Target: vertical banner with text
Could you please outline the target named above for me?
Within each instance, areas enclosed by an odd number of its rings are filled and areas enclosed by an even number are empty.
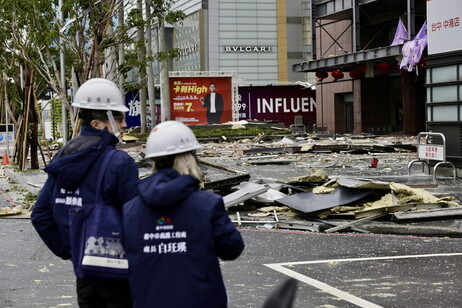
[[[170,86],[171,108],[171,119],[180,121],[188,125],[217,124],[224,123],[232,120],[232,95],[233,91],[232,84],[232,77],[169,77]]]

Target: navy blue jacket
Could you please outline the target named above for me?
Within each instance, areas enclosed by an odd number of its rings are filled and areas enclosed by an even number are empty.
[[[118,143],[118,139],[107,131],[107,129],[101,130],[94,129],[89,126],[83,126],[80,136],[73,139],[56,153],[52,161],[44,170],[48,173],[48,177],[32,210],[31,219],[33,225],[42,239],[52,252],[63,259],[71,259],[68,212],[71,207],[91,204],[95,201],[97,179],[105,154]],[[117,151],[112,158],[105,174],[102,187],[102,195],[104,200],[122,210],[122,205],[136,195],[136,186],[139,179],[138,174],[138,169],[133,159],[126,153],[122,151]]]
[[[216,194],[200,190],[198,180],[191,175],[181,175],[173,169],[161,169],[138,183],[138,196],[124,205],[124,230],[125,246],[129,263],[131,292],[135,308],[156,307],[182,308],[209,307],[218,308],[227,306],[227,298],[218,259],[229,260],[237,258],[243,250],[244,244],[241,235],[229,218],[225,210],[222,197]]]

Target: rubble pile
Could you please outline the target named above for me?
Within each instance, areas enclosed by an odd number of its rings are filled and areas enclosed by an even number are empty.
[[[333,232],[342,231],[366,233],[370,231],[356,227],[366,221],[384,221],[396,224],[418,221],[462,217],[462,210],[456,197],[449,192],[442,193],[438,189],[438,183],[430,180],[429,175],[422,174],[422,181],[418,181],[419,176],[407,177],[410,167],[409,162],[416,158],[416,137],[396,136],[349,135],[290,134],[287,129],[281,130],[282,135],[274,136],[259,135],[251,138],[228,138],[224,135],[220,141],[202,140],[203,148],[198,151],[199,163],[205,175],[204,188],[222,195],[230,217],[240,226],[246,225],[259,228],[295,229],[316,232]],[[126,151],[135,161],[139,167],[141,178],[151,174],[152,165],[144,159],[145,142],[134,141],[119,145],[119,149]],[[17,215],[15,207],[1,208],[0,215]],[[245,129],[245,124],[237,123],[232,129]],[[27,184],[33,183],[32,178]]]

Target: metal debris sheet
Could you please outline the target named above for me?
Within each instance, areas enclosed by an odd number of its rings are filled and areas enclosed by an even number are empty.
[[[299,193],[276,200],[275,202],[295,209],[305,213],[309,213],[329,209],[338,206],[346,205],[360,200],[370,195],[376,193],[372,190],[366,189],[354,189],[338,186],[333,193],[323,194],[315,194],[310,191]]]

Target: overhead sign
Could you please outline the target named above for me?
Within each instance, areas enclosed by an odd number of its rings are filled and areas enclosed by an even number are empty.
[[[285,124],[287,127],[295,123],[295,116],[302,116],[303,122],[298,124],[313,125],[316,121],[316,110],[315,91],[307,89],[301,86],[250,86],[246,87],[239,87],[239,119],[244,120],[251,119],[265,121],[277,121]]]
[[[455,39],[462,37],[462,0],[427,0],[427,24],[428,46],[428,55],[454,51],[462,50],[462,39]]]

